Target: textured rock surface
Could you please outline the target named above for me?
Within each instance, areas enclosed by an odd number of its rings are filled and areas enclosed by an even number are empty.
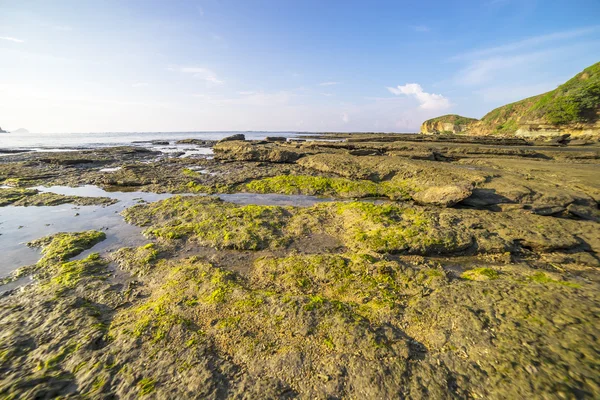
[[[469,197],[472,193],[472,187],[465,185],[445,185],[447,186],[432,187],[416,193],[411,196],[417,202],[421,204],[430,204],[445,207],[452,206]]]
[[[245,135],[243,134],[235,134],[230,136],[229,136],[222,139],[218,142],[236,141],[244,141],[245,139]]]
[[[472,123],[477,121],[476,119],[455,115],[447,115],[428,120],[421,125],[420,132],[423,134],[453,134],[464,133]]]

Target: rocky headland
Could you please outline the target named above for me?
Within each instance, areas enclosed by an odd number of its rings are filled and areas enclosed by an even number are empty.
[[[554,90],[494,109],[479,120],[455,115],[447,115],[425,121],[421,127],[421,134],[434,134],[457,133],[477,136],[488,135],[502,136],[507,135],[531,138],[543,136],[557,136],[568,135],[576,139],[588,137],[600,138],[600,63],[596,63],[581,72],[571,79]]]

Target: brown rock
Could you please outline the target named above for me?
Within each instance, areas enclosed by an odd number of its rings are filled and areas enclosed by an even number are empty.
[[[223,142],[232,141],[244,141],[246,140],[244,134],[234,134],[236,135],[229,136],[224,138],[219,141],[219,143]]]
[[[443,207],[450,207],[469,197],[472,192],[472,187],[469,185],[447,185],[445,186],[435,186],[416,193],[412,196],[415,201],[421,204],[442,206]]]

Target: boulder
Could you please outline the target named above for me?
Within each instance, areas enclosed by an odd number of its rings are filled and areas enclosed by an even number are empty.
[[[434,205],[444,207],[450,207],[469,197],[472,193],[472,186],[468,185],[447,185],[443,186],[434,186],[418,192],[412,195],[413,199],[418,203],[426,205]]]
[[[223,142],[232,141],[245,141],[245,135],[243,134],[234,134],[234,135],[226,137],[220,140],[219,143]]]
[[[264,139],[267,141],[274,142],[286,142],[287,140],[287,138],[286,137],[278,136],[268,136]]]

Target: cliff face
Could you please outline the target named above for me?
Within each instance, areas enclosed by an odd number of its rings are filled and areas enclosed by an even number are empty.
[[[478,120],[453,114],[451,115],[446,115],[425,121],[422,125],[420,132],[423,134],[432,134],[453,133],[451,134],[463,133],[467,130],[468,126]]]
[[[471,120],[465,128],[452,133],[463,133],[471,135],[513,135],[531,137],[543,135],[547,136],[567,134],[600,136],[600,62],[589,67],[556,89],[547,93],[532,97],[494,109],[479,120]],[[434,121],[446,119],[451,116],[444,116],[423,122],[421,133],[430,133],[436,126]]]

